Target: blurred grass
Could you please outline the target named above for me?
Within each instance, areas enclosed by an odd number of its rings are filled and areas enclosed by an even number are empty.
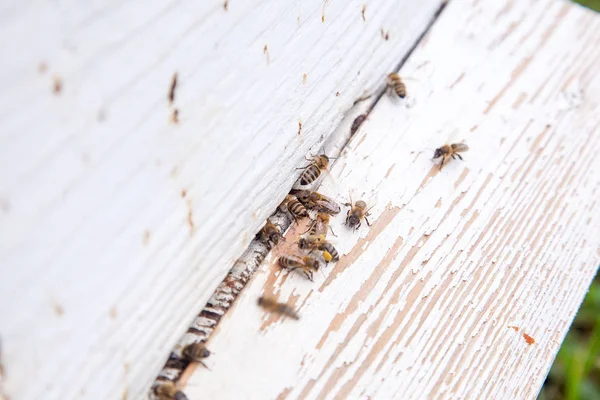
[[[597,274],[567,335],[555,360],[540,394],[537,400],[557,400],[561,399],[574,400],[600,400],[600,274]]]
[[[580,0],[576,2],[584,6],[597,11],[600,11],[600,0]]]
[[[562,345],[537,400],[600,400],[600,274],[597,274],[567,335]],[[600,12],[600,0],[579,0],[578,3],[593,10]]]

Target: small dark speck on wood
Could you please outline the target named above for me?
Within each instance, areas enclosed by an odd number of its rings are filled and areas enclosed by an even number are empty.
[[[62,85],[62,80],[59,75],[55,75],[53,79],[53,93],[57,95],[60,93],[61,93],[63,84]]]
[[[388,39],[389,41],[389,32],[384,31],[383,27],[382,29],[381,27],[381,35],[383,39],[387,41]]]
[[[178,75],[176,71],[173,75],[170,87],[168,98],[171,105],[174,103],[175,97],[175,92],[177,84]]]
[[[350,131],[350,136],[353,136],[367,117],[367,115],[366,114],[362,114],[358,116],[357,116],[353,122]]]
[[[298,136],[302,135],[301,134],[302,126],[302,122],[299,121],[298,124]]]
[[[363,21],[367,22],[366,21],[366,17],[365,13],[366,11],[366,4],[363,4],[362,9],[362,17]]]
[[[223,6],[225,11],[228,11],[228,0],[225,0]]]
[[[271,64],[270,63],[270,56],[267,44],[265,44],[263,51],[266,57],[267,65]]]
[[[179,110],[176,108],[174,108],[171,115],[171,122],[175,124],[178,124],[179,122]]]
[[[41,74],[45,74],[47,72],[48,68],[47,64],[46,63],[42,61],[38,66],[38,72]]]

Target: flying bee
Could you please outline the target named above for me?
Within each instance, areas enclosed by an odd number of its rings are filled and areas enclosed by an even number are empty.
[[[444,163],[447,159],[451,157],[455,160],[457,156],[462,162],[463,158],[459,153],[469,150],[469,146],[464,143],[456,143],[452,144],[446,144],[441,147],[436,149],[434,153],[433,160],[442,156],[442,160],[440,164],[440,171]]]
[[[259,239],[264,241],[268,243],[272,243],[276,246],[278,244],[280,239],[283,239],[283,236],[278,227],[268,220],[267,219],[265,226],[259,232],[257,236]]]
[[[294,190],[293,192],[300,202],[310,209],[316,210],[320,212],[325,212],[332,215],[338,214],[341,210],[340,206],[331,198],[315,191],[303,190]]]
[[[313,156],[312,160],[313,162],[305,168],[304,172],[300,175],[300,184],[304,186],[309,184],[313,182],[320,176],[322,172],[328,168],[329,164],[329,157],[324,154],[316,156]]]
[[[406,87],[400,76],[396,73],[390,73],[387,77],[387,85],[394,90],[395,93],[401,98],[405,98],[407,93],[406,91]]]
[[[343,204],[350,207],[347,213],[346,223],[350,228],[357,229],[361,226],[361,220],[364,218],[368,226],[371,226],[367,218],[370,214],[368,209],[367,211],[367,205],[364,201],[360,200],[353,204],[352,203],[352,198],[350,203]]]
[[[303,272],[303,273],[309,280],[313,281],[313,271],[318,271],[320,265],[318,260],[310,256],[306,256],[302,257],[294,255],[290,256],[281,256],[278,261],[281,266],[288,269],[293,270],[297,269]]]
[[[332,229],[329,225],[330,218],[329,214],[320,211],[317,215],[315,220],[311,220],[307,231],[309,235],[317,236],[318,235],[327,235],[328,228],[332,233],[335,237],[336,236]]]
[[[277,302],[274,298],[262,296],[258,298],[258,305],[262,307],[267,311],[283,315],[283,316],[287,316],[295,320],[299,320],[299,316],[288,304]]]
[[[211,352],[205,347],[203,343],[196,342],[183,347],[182,353],[185,357],[192,361],[202,364],[205,368],[209,369],[207,365],[202,360],[210,356]]]
[[[159,400],[188,400],[187,396],[181,391],[176,388],[175,384],[171,381],[167,381],[162,383],[161,383],[154,388],[154,392],[156,396],[157,396]]]
[[[289,211],[296,222],[298,218],[308,217],[308,212],[306,208],[295,196],[291,195],[287,195],[282,205]]]

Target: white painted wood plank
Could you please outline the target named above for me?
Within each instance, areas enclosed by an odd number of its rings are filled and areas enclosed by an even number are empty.
[[[357,96],[379,84],[423,30],[440,4],[440,0],[368,2],[364,22],[361,15],[362,1],[296,1],[230,2],[226,11],[222,1],[133,1],[104,3],[31,1],[6,3],[0,15],[1,52],[0,81],[0,315],[7,393],[14,398],[27,399],[139,397],[148,387],[176,341],[293,182],[303,156],[316,150]],[[173,107],[166,98],[173,72],[180,76]],[[170,123],[173,109],[179,109],[179,124]],[[389,41],[382,38],[380,29],[389,30]]]
[[[378,398],[431,399],[535,398],[571,321],[600,262],[600,175],[600,159],[595,155],[600,145],[600,79],[595,68],[600,64],[600,16],[575,5],[555,0],[512,2],[454,0],[447,8],[400,72],[417,80],[407,82],[411,98],[405,102],[383,97],[332,170],[320,191],[345,202],[349,193],[374,205],[371,229],[364,225],[356,234],[343,227],[344,214],[332,223],[338,237],[331,239],[343,255],[339,263],[324,269],[311,283],[299,275],[282,271],[275,261],[296,238],[301,226],[287,233],[287,242],[274,250],[207,343],[214,354],[207,362],[211,370],[189,368],[185,391],[190,399]],[[440,172],[430,159],[434,149],[447,141],[465,140],[471,148],[463,162],[453,160]],[[255,303],[260,294],[271,294],[291,304],[301,315],[300,321],[285,320],[264,313]]]

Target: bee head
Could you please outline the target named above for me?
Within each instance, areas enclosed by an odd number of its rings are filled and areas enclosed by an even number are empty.
[[[350,227],[354,227],[358,225],[360,222],[360,218],[355,215],[351,215],[349,216],[348,217],[348,223]]]
[[[208,349],[205,348],[201,350],[199,357],[201,358],[205,358],[209,357],[211,353]]]
[[[434,159],[442,156],[443,155],[442,150],[441,148],[437,148],[434,152],[434,156],[433,157]]]
[[[297,242],[300,249],[305,249],[308,245],[308,244],[305,238],[300,238]]]

